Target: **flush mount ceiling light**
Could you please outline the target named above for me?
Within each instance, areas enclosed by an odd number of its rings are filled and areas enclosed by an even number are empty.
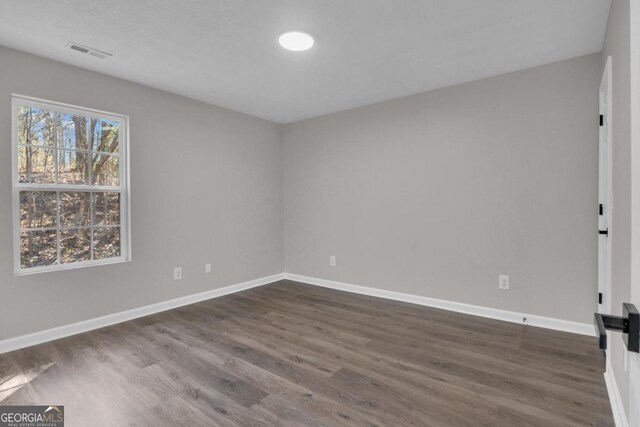
[[[299,31],[287,31],[280,35],[279,40],[279,44],[284,48],[288,50],[295,51],[305,51],[311,48],[314,44],[314,39],[307,33]]]

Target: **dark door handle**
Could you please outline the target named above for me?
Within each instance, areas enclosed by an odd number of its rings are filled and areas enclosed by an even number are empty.
[[[628,351],[637,353],[640,352],[640,315],[634,304],[623,303],[623,316],[618,316],[606,315],[599,313],[595,313],[594,322],[599,341],[599,347],[602,349],[607,349],[607,330],[609,330],[623,333],[623,339]]]
[[[608,229],[604,229],[606,230],[598,230],[598,231],[600,235],[604,235],[608,236]]]

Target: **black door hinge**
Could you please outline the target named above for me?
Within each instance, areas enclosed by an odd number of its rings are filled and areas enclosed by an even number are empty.
[[[604,122],[604,117],[601,113],[599,116],[599,125],[602,126],[603,126]]]
[[[603,204],[599,204],[599,215],[603,215]]]
[[[605,235],[608,236],[608,229],[604,229],[606,230],[599,230],[599,234],[601,235]]]
[[[598,293],[598,303],[601,304],[603,303],[603,295],[602,293]]]

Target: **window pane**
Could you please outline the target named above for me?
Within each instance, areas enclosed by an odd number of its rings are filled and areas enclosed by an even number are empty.
[[[89,154],[84,152],[79,152],[68,150],[58,150],[58,182],[64,184],[89,184]]]
[[[61,136],[58,141],[58,147],[63,148],[76,149],[75,138],[75,125],[72,119],[74,115],[67,113],[60,113],[61,129]]]
[[[93,202],[94,225],[119,225],[120,221],[120,193],[109,192],[105,193],[93,193]]]
[[[89,150],[91,137],[90,139],[92,127],[95,125],[90,118],[82,116],[74,115],[70,113],[61,113],[61,120],[62,136],[59,141],[58,147],[76,150]]]
[[[93,176],[92,180],[94,185],[111,186],[120,186],[119,175],[119,159],[117,156],[103,155],[94,155],[92,162],[92,170]]]
[[[97,260],[100,259],[105,259],[120,256],[120,227],[99,227],[94,230],[94,239],[93,258]]]
[[[55,150],[41,147],[19,147],[19,182],[24,183],[55,183],[55,162],[54,158]]]
[[[96,151],[110,153],[118,153],[119,147],[119,126],[118,122],[109,120],[101,119],[103,120],[98,120],[94,130],[94,134],[92,141],[91,150]]]
[[[20,191],[20,225],[22,229],[31,228],[47,228],[56,226],[57,207],[56,192],[40,191]]]
[[[90,231],[87,229],[78,229],[74,230],[62,230],[60,234],[61,242],[61,263],[70,263],[90,260],[90,248],[91,244],[90,239]]]
[[[19,144],[27,145],[35,145],[51,147],[55,147],[55,132],[60,130],[58,118],[56,113],[37,108],[33,108],[26,106],[18,106],[18,140]]]
[[[21,232],[21,268],[28,268],[56,264],[57,254],[57,234],[55,230],[49,231],[26,231]]]
[[[86,192],[60,192],[60,227],[70,227],[85,226],[89,225],[90,213],[90,193]]]

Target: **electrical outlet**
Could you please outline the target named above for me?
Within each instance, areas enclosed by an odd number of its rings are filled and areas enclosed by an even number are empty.
[[[181,280],[182,280],[182,267],[175,267],[174,270],[174,281]]]
[[[333,267],[335,267],[337,265],[336,260],[336,256],[330,256],[329,259],[329,265]]]
[[[510,279],[508,275],[499,275],[499,289],[504,290],[509,290],[510,288]]]
[[[206,274],[210,274],[212,271],[212,267],[210,263],[206,263],[208,264],[205,264],[205,272]]]

